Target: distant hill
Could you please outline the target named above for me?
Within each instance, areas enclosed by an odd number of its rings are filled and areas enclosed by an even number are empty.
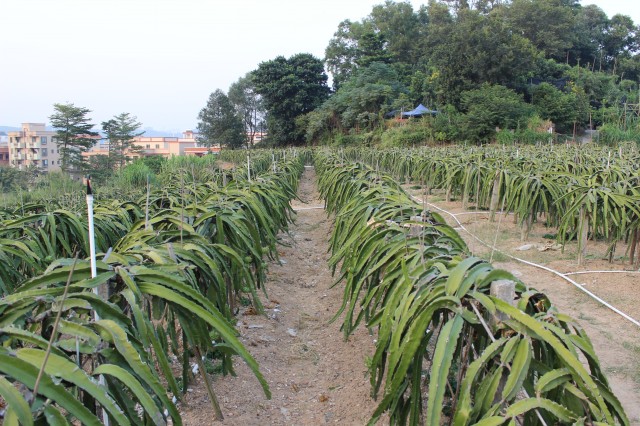
[[[143,129],[145,133],[144,134],[143,136],[152,137],[181,137],[183,132],[179,131],[169,131],[157,130],[150,127],[147,127]]]

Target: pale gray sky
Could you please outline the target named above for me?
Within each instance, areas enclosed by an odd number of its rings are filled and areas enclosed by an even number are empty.
[[[70,102],[93,110],[91,117],[96,125],[124,111],[136,115],[146,128],[178,131],[195,127],[199,110],[204,106],[210,93],[218,88],[226,91],[229,85],[264,61],[280,55],[288,56],[306,51],[322,58],[329,40],[343,19],[358,20],[368,15],[374,5],[384,0],[243,0],[0,0],[0,125],[18,126],[22,122],[47,122],[55,102]],[[619,13],[630,15],[636,24],[640,24],[640,2],[633,0],[583,0],[582,5],[596,3],[610,16]],[[410,0],[415,9],[428,0]]]

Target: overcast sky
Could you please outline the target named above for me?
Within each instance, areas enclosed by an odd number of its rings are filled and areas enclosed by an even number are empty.
[[[0,0],[0,125],[17,126],[23,122],[47,122],[54,103],[70,102],[93,110],[91,117],[96,125],[124,111],[136,115],[145,127],[175,131],[195,128],[198,111],[204,106],[210,93],[219,88],[226,91],[232,83],[262,62],[280,55],[288,56],[306,51],[322,59],[325,48],[340,22],[345,19],[358,20],[368,15],[374,6],[384,0],[30,0]],[[583,0],[582,4],[597,4],[610,16],[619,13],[630,15],[636,24],[640,24],[640,2],[635,0]],[[410,0],[415,9],[428,0]]]

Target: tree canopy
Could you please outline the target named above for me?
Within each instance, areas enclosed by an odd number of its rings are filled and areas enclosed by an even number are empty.
[[[54,106],[54,112],[49,118],[51,125],[56,131],[56,144],[60,154],[61,168],[64,172],[75,172],[84,173],[86,170],[86,162],[81,153],[88,151],[96,142],[97,133],[93,130],[94,124],[91,123],[88,114],[92,111],[87,108],[82,107],[78,107],[71,103],[62,104],[56,103]]]
[[[255,141],[255,136],[260,126],[264,119],[265,111],[262,98],[256,91],[252,74],[250,73],[242,77],[230,86],[228,93],[228,97],[242,121],[244,126],[246,143],[248,147],[252,147]]]
[[[237,114],[228,96],[222,90],[218,89],[209,96],[207,105],[199,112],[197,128],[199,141],[205,146],[210,147],[216,145],[233,149],[242,147],[245,141],[245,136],[243,123],[241,119]]]
[[[133,142],[134,138],[142,135],[145,131],[138,131],[143,124],[137,121],[137,117],[133,116],[129,113],[121,113],[109,120],[101,123],[103,131],[109,141],[109,153],[106,161],[106,165],[108,169],[122,168],[128,159],[127,154],[137,149]]]
[[[322,61],[309,54],[302,53],[287,58],[280,56],[272,60],[259,64],[258,68],[252,73],[256,92],[262,96],[267,115],[267,123],[270,140],[276,145],[303,143],[305,129],[299,129],[296,125],[296,118],[316,109],[326,100],[329,94],[327,79]]]
[[[335,127],[329,123],[340,123],[343,133],[356,134],[369,129],[360,121],[351,119],[353,109],[336,107],[344,103],[345,93],[349,92],[348,98],[362,110],[373,111],[357,100],[353,87],[358,84],[359,72],[376,62],[394,69],[395,74],[382,84],[399,84],[405,88],[383,107],[389,110],[407,100],[414,106],[423,103],[449,116],[448,122],[475,123],[480,127],[471,132],[459,131],[438,138],[461,137],[477,141],[491,140],[497,126],[513,123],[507,110],[482,109],[469,105],[470,98],[486,106],[502,100],[495,95],[507,95],[506,101],[529,106],[523,109],[534,122],[540,117],[555,122],[557,131],[570,133],[587,125],[597,110],[603,108],[619,108],[626,102],[638,102],[638,83],[640,79],[640,28],[626,15],[609,17],[596,5],[581,6],[577,0],[514,0],[506,2],[487,0],[433,0],[415,11],[409,3],[388,1],[373,8],[370,14],[359,21],[346,20],[340,23],[325,52],[326,65],[333,78],[335,93],[308,121],[308,139],[315,140]],[[511,94],[519,95],[517,103]],[[521,125],[526,115],[517,120]]]
[[[385,114],[397,109],[412,108],[421,103],[440,112],[438,116],[428,118],[430,128],[419,131],[439,141],[465,140],[479,142],[491,141],[496,135],[494,129],[513,126],[532,129],[542,120],[552,120],[557,131],[571,135],[590,124],[598,126],[629,103],[640,103],[640,28],[626,15],[609,16],[596,5],[580,5],[579,0],[431,0],[416,10],[409,2],[388,0],[372,8],[371,13],[360,20],[346,19],[340,22],[325,51],[324,63],[311,55],[302,53],[287,58],[280,56],[265,62],[230,88],[229,95],[248,135],[256,129],[255,108],[252,121],[247,95],[260,95],[271,142],[277,145],[311,142],[360,139],[366,143],[381,136],[391,125],[383,121]],[[331,77],[333,91],[328,90],[324,66]],[[468,125],[478,126],[474,129],[460,128]]]

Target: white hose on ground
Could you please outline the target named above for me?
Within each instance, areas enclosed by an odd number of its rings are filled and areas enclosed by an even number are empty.
[[[500,250],[494,246],[487,243],[465,228],[463,224],[458,219],[455,214],[452,213],[433,204],[427,202],[426,204],[453,217],[459,226],[459,228],[463,230],[482,244],[493,250],[497,251],[508,257],[525,264],[545,270],[562,278],[567,281],[592,298],[637,326],[640,327],[640,322],[602,299],[598,296],[586,289],[581,285],[567,276],[567,275],[544,266],[522,259]],[[411,196],[416,202],[423,203],[425,202],[417,197]]]
[[[309,207],[301,207],[293,208],[294,211],[314,210],[315,209],[324,209],[324,206],[313,206]]]
[[[491,212],[485,211],[463,211],[465,212],[455,213],[448,213],[454,216],[462,215],[479,214],[488,214]],[[512,213],[507,213],[499,211],[496,211],[495,214],[504,214],[509,215]]]
[[[616,273],[635,274],[639,274],[640,272],[640,271],[636,271],[616,270],[588,270],[586,271],[582,271],[568,272],[563,274],[566,275],[576,275],[580,274],[611,273]]]

